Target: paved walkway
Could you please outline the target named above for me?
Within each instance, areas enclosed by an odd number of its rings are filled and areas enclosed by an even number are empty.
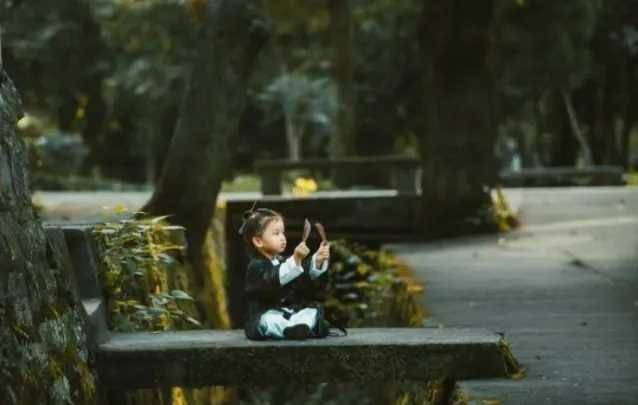
[[[112,221],[128,217],[130,213],[139,210],[150,198],[152,194],[150,191],[134,191],[130,192],[110,191],[37,191],[32,195],[32,200],[43,207],[43,220],[48,223]],[[377,197],[393,196],[398,193],[394,190],[344,190],[342,191],[322,191],[313,193],[312,197],[328,198]],[[285,193],[280,196],[263,196],[261,192],[223,192],[218,195],[217,205],[223,204],[228,200],[247,200],[252,201],[256,200],[265,201],[291,197],[291,193]],[[113,208],[126,209],[119,213]]]
[[[519,208],[525,227],[509,234],[460,239],[424,244],[402,244],[389,246],[411,265],[426,284],[423,304],[433,313],[426,326],[460,327],[482,327],[505,333],[517,358],[527,370],[527,377],[521,380],[486,380],[461,383],[463,390],[470,395],[472,404],[638,404],[638,188],[585,189],[507,190]]]

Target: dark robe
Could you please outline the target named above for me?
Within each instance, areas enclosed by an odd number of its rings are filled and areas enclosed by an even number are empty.
[[[245,278],[245,295],[247,302],[247,312],[244,325],[245,334],[250,339],[261,340],[267,338],[259,334],[258,327],[261,315],[269,309],[280,309],[284,307],[292,309],[296,312],[306,307],[314,307],[318,305],[317,294],[320,290],[325,289],[326,271],[313,281],[309,275],[311,256],[310,254],[301,262],[304,272],[294,279],[282,286],[279,280],[279,268],[289,257],[278,257],[279,264],[273,265],[270,259],[261,254],[255,254],[249,262]],[[285,317],[289,317],[286,311],[282,311]]]

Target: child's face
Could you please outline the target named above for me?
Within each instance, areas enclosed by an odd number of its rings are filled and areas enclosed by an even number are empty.
[[[282,253],[286,247],[286,241],[284,224],[280,217],[269,222],[266,226],[261,236],[257,236],[253,237],[253,245],[260,250],[270,255]]]

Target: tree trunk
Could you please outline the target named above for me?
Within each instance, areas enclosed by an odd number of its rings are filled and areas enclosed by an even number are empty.
[[[623,125],[621,135],[619,152],[620,158],[620,165],[627,170],[631,169],[632,162],[630,162],[630,141],[631,131],[635,123],[638,119],[633,111],[627,111],[623,118]],[[633,167],[633,171],[634,170],[638,169],[637,167]],[[631,107],[628,107],[628,110],[631,110]]]
[[[542,94],[538,94],[533,97],[534,102],[534,106],[533,110],[534,114],[534,123],[535,131],[533,152],[536,157],[534,166],[544,166],[548,165],[550,161],[549,150],[549,145],[547,145],[546,136],[545,137],[546,127],[545,118],[542,109]]]
[[[289,154],[289,159],[295,161],[299,161],[301,157],[301,132],[297,126],[293,122],[289,114],[285,114],[285,119],[286,135]]]
[[[613,106],[611,102],[614,90],[610,88],[607,78],[607,72],[602,72],[598,80],[595,81],[592,93],[594,101],[592,118],[594,122],[589,125],[592,129],[591,144],[592,162],[596,164],[617,164],[618,160],[618,152],[614,119]]]
[[[632,162],[630,162],[630,141],[631,131],[638,119],[638,109],[636,106],[638,103],[638,96],[636,96],[636,81],[634,72],[638,66],[632,58],[627,58],[626,66],[623,73],[624,82],[623,90],[625,93],[623,100],[624,104],[621,112],[623,124],[621,135],[620,144],[618,148],[619,162],[627,171],[631,168]],[[636,166],[634,170],[638,169]]]
[[[156,171],[156,162],[155,149],[154,145],[158,140],[156,135],[158,127],[154,122],[154,120],[149,117],[141,120],[140,128],[143,132],[143,136],[141,138],[144,144],[140,146],[144,149],[145,169],[145,183],[152,186],[155,182],[156,176],[155,169]]]
[[[247,82],[259,53],[267,38],[267,30],[257,0],[243,1],[222,0],[208,3],[203,29],[197,45],[199,59],[195,63],[186,89],[171,146],[153,195],[142,209],[145,213],[156,215],[171,214],[169,220],[186,228],[189,259],[195,270],[198,302],[202,303],[209,326],[223,328],[230,326],[226,305],[226,298],[221,271],[211,249],[212,243],[210,230],[218,194],[223,179],[230,175],[231,153],[228,146],[229,138],[237,135],[238,123],[245,103]]]
[[[331,25],[333,76],[336,82],[337,92],[336,133],[331,137],[330,153],[331,157],[339,157],[353,155],[356,151],[355,117],[356,97],[354,82],[354,25],[351,0],[330,0],[329,5]],[[335,181],[339,187],[345,187],[351,185],[353,181],[352,173],[343,170],[335,171]]]
[[[0,45],[0,403],[17,405],[58,403],[95,404],[95,378],[88,366],[85,324],[74,282],[73,273],[63,233],[59,230],[46,233],[32,206],[28,180],[25,144],[15,131],[15,124],[22,115],[21,101],[13,83],[2,68]]]
[[[461,222],[486,203],[486,195],[482,187],[494,184],[496,177],[496,161],[493,155],[495,130],[493,122],[494,97],[490,70],[486,63],[488,51],[488,34],[491,21],[491,1],[478,1],[461,6],[453,2],[426,2],[423,11],[419,43],[422,54],[422,120],[415,132],[419,134],[419,146],[422,162],[422,191],[424,228],[429,232],[446,232],[441,227],[452,222]]]
[[[591,166],[593,162],[591,150],[587,141],[580,127],[578,119],[575,112],[571,98],[571,94],[567,91],[563,90],[561,94],[568,116],[571,129],[573,135],[579,143],[583,156],[583,162],[584,166]]]

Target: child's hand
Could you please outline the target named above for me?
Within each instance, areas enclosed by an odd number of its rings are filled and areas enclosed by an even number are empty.
[[[330,255],[330,251],[329,250],[330,246],[328,242],[321,242],[321,244],[316,253],[315,259],[317,263],[315,263],[317,268],[320,268],[325,260],[329,260]]]
[[[297,265],[300,265],[302,260],[308,255],[310,250],[307,246],[305,242],[301,242],[295,247],[293,255],[295,261]]]

